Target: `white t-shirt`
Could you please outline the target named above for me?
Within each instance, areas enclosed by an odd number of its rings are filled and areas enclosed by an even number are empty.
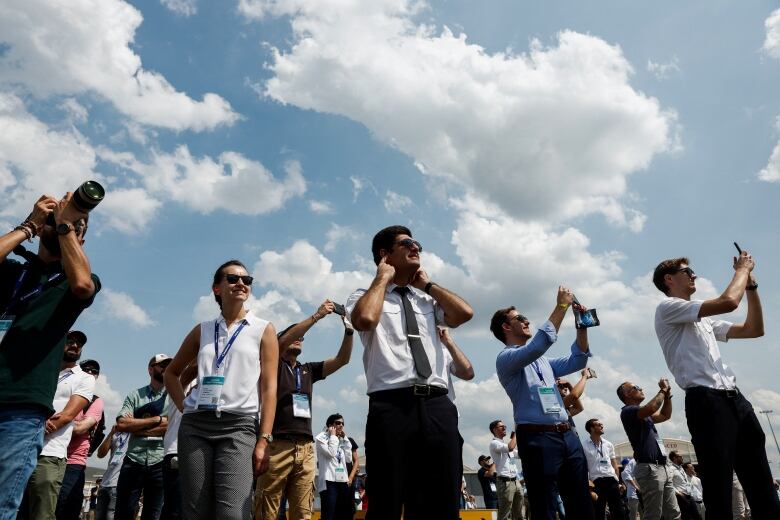
[[[76,364],[73,368],[67,368],[59,372],[58,382],[53,401],[53,407],[56,413],[61,412],[66,406],[72,395],[78,395],[86,399],[85,405],[92,399],[96,381],[93,376],[85,372]],[[73,420],[68,425],[44,437],[44,444],[40,455],[61,458],[67,458],[67,449],[72,436],[73,426]]]
[[[317,456],[318,467],[317,484],[317,491],[320,492],[326,489],[326,481],[335,482],[348,482],[348,477],[346,467],[347,457],[344,449],[345,445],[341,441],[339,437],[335,435],[329,435],[329,432],[325,431],[315,436],[315,441]]]
[[[448,389],[450,376],[448,351],[441,343],[438,336],[437,325],[444,325],[444,311],[432,297],[424,292],[409,286],[410,291],[407,297],[415,314],[420,334],[420,338],[433,373],[425,380],[421,379],[416,372],[405,328],[405,318],[401,295],[393,291],[396,285],[391,283],[387,286],[380,319],[376,328],[370,331],[358,331],[364,347],[363,362],[367,380],[367,393],[384,390],[408,387],[414,384],[428,384]],[[360,288],[349,296],[345,305],[347,322],[351,320],[351,312],[366,290]]]
[[[674,376],[677,384],[684,389],[699,386],[720,389],[734,389],[736,385],[736,377],[729,367],[723,362],[717,341],[728,342],[727,334],[733,323],[723,320],[713,320],[708,317],[701,318],[697,317],[703,301],[699,300],[689,301],[674,297],[667,297],[657,306],[655,318],[656,333],[668,367]]]
[[[109,464],[103,476],[101,487],[105,488],[116,487],[118,480],[121,467],[126,454],[131,433],[127,432],[116,432],[113,437],[110,450],[110,457]]]
[[[616,457],[614,447],[612,443],[602,438],[600,443],[594,443],[589,436],[582,440],[583,449],[587,459],[589,479],[594,480],[605,477],[611,477],[618,481],[618,478],[612,465],[612,459]]]
[[[204,387],[203,378],[217,375],[214,340],[215,336],[215,323],[218,324],[219,355],[222,355],[227,344],[242,322],[247,322],[234,341],[224,360],[222,371],[224,379],[218,406],[219,411],[245,415],[257,415],[260,409],[259,380],[261,371],[260,360],[260,343],[264,331],[269,322],[254,315],[250,311],[242,321],[235,322],[228,331],[224,317],[220,315],[217,319],[200,323],[200,346],[197,358],[198,368],[198,385],[184,401],[184,413],[197,412],[199,396]]]
[[[518,473],[517,463],[517,450],[509,451],[508,444],[502,440],[494,437],[489,446],[489,452],[496,466],[496,475],[498,476],[515,479]]]

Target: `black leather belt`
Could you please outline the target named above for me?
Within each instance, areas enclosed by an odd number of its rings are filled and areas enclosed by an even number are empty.
[[[558,422],[560,423],[548,424],[517,424],[516,427],[517,431],[540,432],[557,432],[561,433],[571,430],[571,424],[567,422]]]
[[[716,389],[707,387],[699,386],[695,386],[685,390],[686,394],[704,393],[729,398],[737,398],[741,393],[738,388],[730,389]]]
[[[504,482],[511,482],[516,480],[516,478],[502,476],[498,476],[497,474],[496,478]]]
[[[643,464],[666,465],[666,459],[667,458],[663,457],[661,459],[653,460],[642,460],[636,459],[637,464],[641,463]]]
[[[378,391],[370,393],[369,398],[387,398],[410,397],[426,399],[447,395],[449,389],[433,385],[421,384],[416,384],[411,386],[402,388]]]
[[[274,440],[284,440],[295,443],[306,443],[313,442],[313,438],[309,435],[289,433],[282,433],[278,434],[273,434]]]

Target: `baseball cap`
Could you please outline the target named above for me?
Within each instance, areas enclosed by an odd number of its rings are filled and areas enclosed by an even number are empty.
[[[87,336],[83,332],[76,330],[72,330],[67,333],[66,338],[68,339],[72,338],[76,340],[79,344],[83,346],[87,341]]]
[[[82,369],[83,370],[87,368],[91,368],[97,370],[98,374],[100,371],[100,366],[98,362],[98,361],[92,359],[88,359],[79,363],[79,365]]]
[[[170,361],[172,358],[166,355],[161,353],[162,354],[157,354],[151,358],[148,365],[151,366],[162,363],[162,362],[166,361]]]
[[[489,459],[490,457],[486,455],[480,455],[478,458],[478,462],[480,463],[485,460]]]

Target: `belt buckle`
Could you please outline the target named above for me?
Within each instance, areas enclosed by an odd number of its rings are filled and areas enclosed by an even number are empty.
[[[728,389],[725,391],[725,395],[729,398],[734,398],[738,397],[739,393],[739,389],[733,388],[735,389]]]
[[[413,395],[417,397],[426,397],[430,395],[431,389],[430,385],[424,385],[416,384],[412,386],[413,390]]]
[[[566,430],[567,423],[556,423],[554,426],[555,430],[554,431],[558,433],[562,433],[568,430]]]

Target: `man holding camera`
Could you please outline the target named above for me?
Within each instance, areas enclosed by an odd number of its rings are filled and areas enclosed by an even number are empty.
[[[490,442],[489,449],[491,457],[495,461],[496,485],[496,493],[498,501],[498,520],[523,520],[523,505],[524,499],[521,486],[518,481],[518,470],[515,462],[517,457],[516,447],[517,441],[513,430],[510,435],[510,439],[508,443],[503,440],[506,436],[506,427],[502,421],[496,420],[490,423],[489,427],[494,439]]]
[[[513,404],[517,443],[530,503],[530,516],[536,520],[552,519],[554,515],[553,505],[557,502],[555,487],[556,481],[565,507],[567,519],[594,519],[592,502],[588,490],[587,462],[580,441],[571,426],[564,402],[555,384],[557,378],[585,368],[590,353],[586,328],[579,328],[569,356],[549,359],[544,355],[557,339],[557,333],[568,309],[574,303],[574,295],[568,288],[560,286],[557,293],[556,306],[549,318],[536,333],[532,334],[529,320],[517,312],[515,307],[500,309],[493,314],[490,327],[495,337],[505,345],[496,360],[497,375]],[[586,309],[575,304],[581,312]]]
[[[39,198],[27,219],[14,229],[0,238],[0,362],[0,482],[5,483],[0,490],[0,519],[13,518],[20,503],[25,486],[35,466],[43,445],[44,424],[55,411],[52,407],[66,334],[84,309],[90,306],[100,288],[100,280],[91,272],[90,263],[82,247],[87,227],[88,213],[74,203],[70,192],[60,200],[46,194]],[[23,241],[40,236],[37,255],[20,248]],[[23,264],[7,258],[12,251],[16,251],[27,260]]]

